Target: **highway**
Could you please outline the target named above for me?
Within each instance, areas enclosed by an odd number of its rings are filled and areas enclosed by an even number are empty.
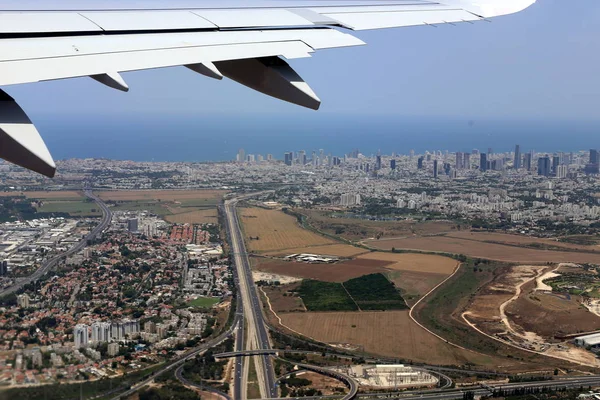
[[[109,226],[112,219],[112,213],[106,204],[99,198],[93,194],[91,190],[87,189],[84,192],[85,196],[94,201],[102,210],[102,218],[99,224],[89,232],[87,236],[76,244],[70,249],[43,262],[40,268],[31,275],[23,279],[11,286],[0,291],[0,296],[4,296],[15,292],[19,290],[26,284],[36,281],[51,270],[63,259],[80,251],[87,246],[87,242],[92,240]]]
[[[232,253],[239,283],[239,297],[242,301],[244,313],[247,323],[245,335],[247,342],[244,350],[272,349],[259,299],[253,280],[249,261],[247,255],[244,241],[237,214],[236,205],[240,199],[256,195],[257,194],[225,200],[224,207],[232,249]],[[268,398],[277,397],[277,391],[271,359],[269,355],[254,356],[258,381],[262,398]],[[242,381],[238,382],[243,386],[243,382],[247,382],[247,368],[243,373]],[[240,399],[246,399],[246,393],[242,391]],[[241,362],[238,356],[237,363]]]

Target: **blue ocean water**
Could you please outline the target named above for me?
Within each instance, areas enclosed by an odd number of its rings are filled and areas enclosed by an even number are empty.
[[[234,159],[239,148],[244,148],[247,154],[272,154],[277,158],[282,158],[285,151],[310,150],[324,149],[326,153],[341,156],[356,148],[365,154],[373,154],[380,150],[385,154],[397,153],[406,154],[413,148],[418,154],[427,150],[470,151],[475,148],[486,151],[490,146],[496,152],[511,151],[515,144],[520,144],[522,152],[533,150],[541,152],[574,151],[600,147],[600,122],[477,120],[454,118],[437,118],[381,116],[351,116],[317,113],[309,118],[281,115],[208,115],[187,116],[165,115],[156,116],[135,114],[102,116],[92,115],[72,118],[41,116],[35,122],[56,159],[89,157],[141,161],[221,161]]]

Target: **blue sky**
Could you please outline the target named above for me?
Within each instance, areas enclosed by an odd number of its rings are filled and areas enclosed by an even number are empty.
[[[123,74],[132,91],[124,93],[109,89],[87,78],[8,87],[7,91],[17,99],[34,120],[41,121],[41,128],[54,131],[63,126],[68,130],[70,122],[93,115],[96,129],[101,128],[102,118],[126,117],[141,130],[145,116],[166,120],[187,120],[200,125],[203,118],[223,115],[223,124],[237,130],[235,116],[252,114],[253,118],[266,124],[275,115],[314,125],[324,120],[345,115],[369,118],[375,116],[445,117],[462,120],[526,120],[561,121],[584,120],[600,124],[600,0],[539,0],[532,7],[520,13],[473,24],[446,25],[435,28],[426,26],[361,32],[356,34],[369,45],[357,48],[324,50],[307,59],[292,60],[291,64],[323,100],[322,110],[315,112],[275,100],[230,81],[216,81],[200,76],[182,67]],[[53,148],[54,137],[47,143]]]

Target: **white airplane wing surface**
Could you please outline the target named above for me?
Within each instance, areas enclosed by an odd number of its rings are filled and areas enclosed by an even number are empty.
[[[535,0],[415,0],[361,1],[357,0],[321,1],[247,1],[225,0],[217,1],[187,0],[178,4],[174,1],[68,1],[50,6],[47,1],[0,1],[0,86],[88,76],[112,88],[128,92],[129,88],[120,72],[175,66],[183,66],[208,77],[216,79],[229,78],[253,89],[282,100],[313,109],[319,109],[320,99],[286,61],[309,56],[317,50],[363,45],[361,40],[352,35],[351,31],[421,25],[471,23],[493,17],[518,12],[533,4]],[[50,177],[55,176],[56,166],[41,137],[25,113],[4,91],[0,96],[0,158]]]

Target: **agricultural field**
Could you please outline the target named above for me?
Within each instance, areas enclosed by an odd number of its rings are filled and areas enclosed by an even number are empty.
[[[357,312],[329,312],[285,313],[280,315],[284,325],[309,337],[319,341],[335,345],[348,345],[370,354],[374,354],[400,358],[405,361],[424,362],[428,364],[461,365],[471,362],[480,365],[497,366],[504,361],[476,354],[453,347],[432,335],[428,334],[424,331],[409,318],[408,310],[382,312],[371,311]]]
[[[447,257],[423,254],[397,253],[372,252],[357,257],[357,259],[366,262],[376,261],[389,263],[385,267],[391,270],[441,274],[450,275],[455,269],[457,265],[457,261]]]
[[[538,238],[522,235],[487,232],[460,231],[446,234],[443,236],[474,241],[501,244],[545,250],[576,251],[593,251],[600,252],[600,247],[596,245],[600,238],[593,236],[572,236],[553,239],[547,238]]]
[[[308,311],[341,311],[368,310],[402,310],[408,308],[404,300],[394,285],[383,274],[377,273],[355,278],[342,283],[323,282],[312,280],[304,280],[296,290]]]
[[[258,252],[271,252],[280,250],[302,248],[310,246],[333,244],[338,243],[333,240],[304,229],[299,226],[295,217],[286,214],[277,210],[270,210],[259,208],[245,208],[241,210],[240,217],[243,224],[244,235],[248,246],[249,251]]]
[[[282,252],[282,251],[267,252],[266,255],[278,257],[284,257],[291,254],[307,253],[330,256],[343,257],[341,258],[353,257],[360,254],[368,253],[369,250],[345,244],[332,244],[323,246],[320,245],[316,246],[304,247],[288,249]]]
[[[447,274],[426,273],[406,271],[388,271],[386,274],[389,280],[394,283],[397,288],[401,289],[402,296],[410,307],[414,305],[420,298],[447,278]]]
[[[216,223],[218,219],[217,214],[217,206],[226,191],[214,190],[134,190],[132,191],[108,191],[98,192],[99,197],[113,206],[112,209],[116,211],[121,210],[146,210],[159,216],[172,223],[187,223],[191,224]]]
[[[411,235],[425,235],[449,232],[456,230],[456,224],[444,221],[427,221],[423,222],[411,221],[374,221],[362,219],[354,219],[326,212],[313,210],[300,210],[302,214],[306,215],[310,225],[323,232],[333,235],[339,236],[347,240],[356,241],[360,241],[367,238],[388,238],[401,237]]]
[[[298,288],[298,292],[304,304],[309,311],[356,311],[358,307],[341,284],[328,282],[324,282],[312,280],[304,280]]]
[[[43,213],[66,213],[73,217],[94,217],[102,215],[101,209],[93,202],[85,200],[64,200],[45,200],[41,202],[41,206],[37,207],[37,211]]]
[[[165,220],[171,223],[182,224],[204,224],[211,223],[216,224],[218,221],[218,214],[216,208],[209,209],[204,209],[196,211],[186,212],[181,213],[177,214],[166,215]]]
[[[74,191],[12,191],[8,192],[0,192],[0,196],[4,197],[9,196],[9,197],[16,196],[24,196],[31,199],[51,200],[58,201],[62,200],[67,201],[75,201],[84,199],[85,197],[82,192]]]
[[[367,241],[370,246],[383,250],[402,249],[457,254],[463,254],[471,257],[488,259],[506,262],[529,263],[562,262],[591,263],[597,263],[600,257],[598,254],[569,251],[544,250],[491,243],[481,242],[446,236],[436,236],[434,237],[421,237],[372,241]]]
[[[304,279],[312,279],[321,281],[341,283],[349,279],[356,278],[368,274],[376,272],[388,272],[383,268],[370,266],[368,265],[353,265],[355,260],[342,262],[333,264],[311,264],[269,259],[257,258],[252,258],[253,268],[255,270],[278,275],[283,275],[296,277]]]

